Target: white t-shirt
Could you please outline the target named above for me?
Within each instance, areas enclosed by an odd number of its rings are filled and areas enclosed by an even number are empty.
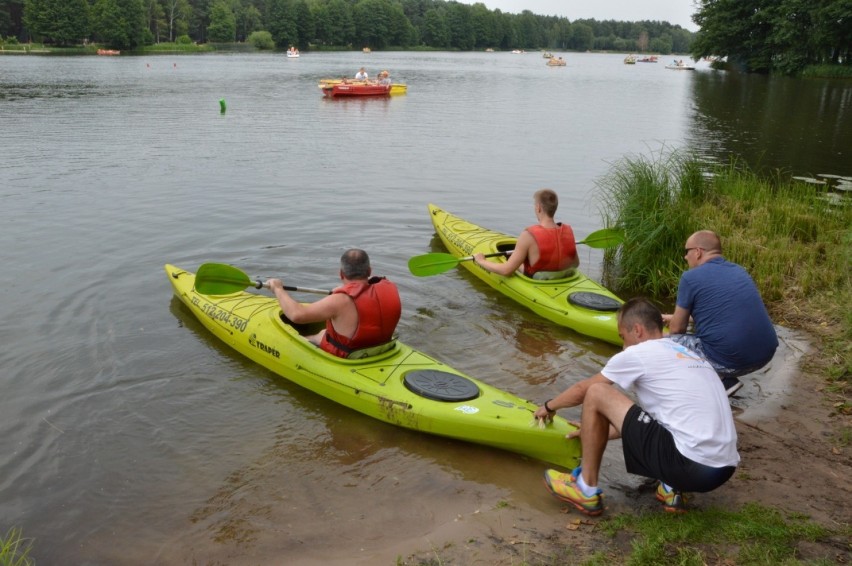
[[[690,350],[665,337],[636,344],[613,356],[600,373],[623,388],[634,392],[639,405],[671,433],[677,448],[681,454],[696,462],[712,467],[736,466],[739,461],[736,445],[737,436],[729,401],[720,379],[709,363]]]

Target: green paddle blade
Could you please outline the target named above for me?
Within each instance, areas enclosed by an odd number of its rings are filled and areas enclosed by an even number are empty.
[[[605,228],[596,231],[590,234],[582,241],[577,243],[586,245],[593,248],[597,248],[601,249],[614,247],[620,245],[624,240],[624,231],[618,228]]]
[[[202,294],[209,295],[222,295],[234,293],[242,290],[250,286],[256,286],[256,283],[249,278],[246,274],[237,268],[226,264],[210,263],[205,263],[200,266],[196,274],[195,287],[196,291]]]
[[[408,265],[410,271],[413,275],[422,277],[440,274],[445,272],[458,265],[463,258],[459,258],[447,253],[430,253],[410,258]]]

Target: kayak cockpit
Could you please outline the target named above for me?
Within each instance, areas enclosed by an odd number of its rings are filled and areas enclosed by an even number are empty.
[[[325,327],[324,322],[298,324],[291,321],[279,309],[278,314],[278,318],[283,325],[299,335],[307,345],[317,350],[317,352],[339,360],[363,360],[369,358],[373,358],[394,351],[397,347],[397,337],[395,334],[390,341],[366,348],[354,350],[345,358],[340,358],[327,353],[319,349],[309,338],[321,332]]]

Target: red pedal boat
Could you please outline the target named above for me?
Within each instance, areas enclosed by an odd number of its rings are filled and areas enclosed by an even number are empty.
[[[352,84],[340,83],[331,85],[322,85],[321,88],[325,96],[330,97],[344,97],[367,96],[390,96],[391,85],[369,84]]]

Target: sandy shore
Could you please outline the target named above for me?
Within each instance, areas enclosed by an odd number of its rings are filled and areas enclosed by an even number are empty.
[[[784,329],[778,329],[782,344],[769,368],[745,378],[741,396],[733,399],[742,462],[732,480],[713,493],[696,495],[692,505],[698,509],[711,506],[735,508],[750,502],[808,515],[820,524],[835,527],[852,522],[852,498],[850,494],[851,465],[849,454],[834,446],[832,439],[841,425],[849,423],[849,417],[832,415],[830,400],[824,395],[822,378],[801,372],[802,357],[810,350],[806,336]],[[338,564],[407,564],[484,564],[553,563],[553,556],[566,556],[566,547],[576,559],[614,543],[595,533],[596,519],[589,519],[569,509],[554,499],[548,507],[514,504],[484,508],[481,501],[469,501],[462,495],[456,503],[452,519],[421,535],[411,537],[383,551],[353,560],[353,556],[340,557]],[[602,481],[609,503],[604,517],[619,513],[658,509],[659,505],[653,497],[653,485],[642,478],[624,473],[619,442],[613,442],[607,450]],[[799,550],[803,559],[825,558],[847,564],[852,558],[847,540],[810,544]],[[528,487],[547,496],[540,483]],[[805,490],[806,486],[820,486],[817,492]]]

